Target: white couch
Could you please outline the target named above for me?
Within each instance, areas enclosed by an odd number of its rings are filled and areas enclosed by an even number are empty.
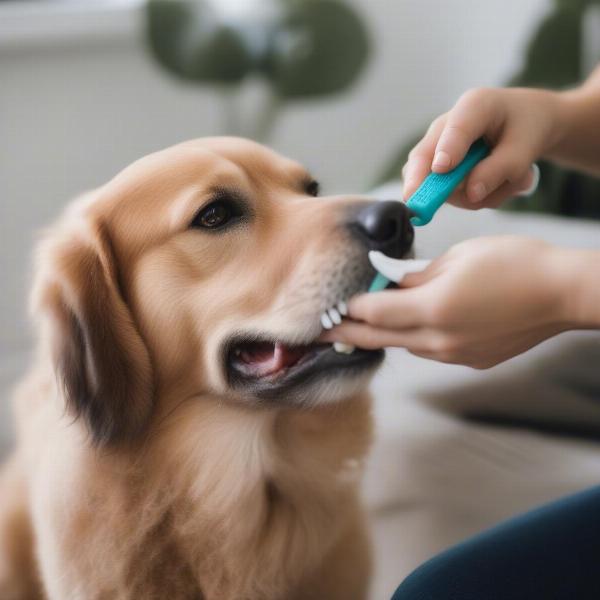
[[[588,332],[562,335],[517,358],[491,370],[480,372],[418,359],[400,350],[393,350],[373,384],[378,435],[367,473],[365,495],[372,517],[376,557],[376,571],[372,599],[387,600],[398,582],[415,566],[439,550],[499,520],[540,503],[598,482],[600,469],[600,335]],[[511,232],[538,237],[563,245],[600,248],[600,224],[571,220],[485,211],[474,213],[444,207],[430,225],[417,231],[417,248],[421,257],[434,257],[456,242],[473,236]],[[0,453],[10,445],[11,431],[6,399],[10,387],[26,363],[28,352],[27,336],[14,338],[14,323],[22,317],[22,302],[4,299],[6,334],[1,330],[0,383]],[[16,273],[27,272],[28,257],[14,251],[13,264]],[[397,198],[400,190],[395,185],[378,191],[380,197]]]

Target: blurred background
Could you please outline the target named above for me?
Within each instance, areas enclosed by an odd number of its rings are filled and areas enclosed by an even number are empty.
[[[399,176],[405,153],[434,116],[447,109],[470,87],[512,84],[561,88],[579,82],[600,59],[600,2],[585,0],[175,0],[0,0],[0,419],[0,451],[9,445],[7,393],[28,360],[30,343],[25,301],[30,280],[30,254],[38,229],[52,220],[68,201],[85,190],[102,184],[137,157],[187,139],[224,133],[252,136],[307,165],[327,193],[363,192]],[[397,536],[388,518],[390,506],[410,506],[415,497],[404,498],[399,468],[412,476],[425,463],[431,466],[439,438],[425,449],[423,439],[444,422],[444,438],[465,439],[453,420],[446,421],[421,400],[406,414],[380,404],[378,410],[395,429],[374,451],[380,463],[369,475],[371,503],[385,515],[378,522],[380,563],[395,557],[387,576],[376,584],[375,598],[384,598],[401,575],[435,550],[514,511],[586,484],[588,474],[599,470],[597,448],[563,447],[558,455],[539,442],[533,449],[521,439],[501,438],[496,447],[499,459],[492,470],[458,444],[457,462],[471,461],[471,480],[460,478],[461,485],[489,491],[491,497],[470,504],[451,500],[434,516],[398,521]],[[443,211],[436,229],[421,235],[425,245],[434,256],[454,241],[477,234],[515,231],[596,248],[600,230],[591,220],[600,217],[599,182],[542,164],[542,182],[538,195],[510,206],[515,212],[491,217]],[[422,396],[424,382],[469,387],[482,381],[459,367],[433,366],[425,375],[424,362],[402,356],[408,375],[401,390],[383,376],[375,383],[381,397]],[[568,406],[583,407],[575,418],[558,397],[549,417],[548,408],[527,415],[527,424],[551,420],[560,430],[573,423],[593,429],[600,416],[570,397]],[[492,481],[507,445],[515,446],[529,466],[516,484],[504,471]],[[435,487],[420,481],[426,503],[448,492],[442,472],[452,468],[447,457]],[[533,470],[552,464],[555,482],[534,486]],[[597,341],[568,349],[575,364],[581,367],[581,352],[591,357],[598,346]],[[541,357],[557,373],[568,363]],[[415,441],[414,432],[419,432],[419,446],[397,446],[398,439]],[[525,491],[511,499],[502,495],[515,484]],[[399,539],[410,541],[404,554],[393,545]],[[400,195],[399,187],[392,185],[385,194]],[[520,394],[509,387],[506,394],[516,401]],[[473,396],[453,390],[458,399]],[[541,212],[563,217],[531,216]],[[436,536],[427,537],[436,523]]]
[[[243,112],[249,135],[261,105],[268,103],[269,83],[261,73],[252,72],[231,83],[181,77],[158,62],[149,42],[147,4],[139,0],[0,0],[0,224],[2,292],[0,299],[0,325],[2,350],[25,343],[24,301],[27,291],[29,257],[36,229],[52,220],[68,200],[85,190],[100,185],[133,160],[145,154],[186,139],[229,132],[232,112],[241,121]],[[528,42],[543,17],[553,8],[550,0],[393,0],[348,0],[347,4],[364,28],[368,43],[367,55],[346,87],[328,94],[292,98],[282,106],[266,142],[307,165],[321,182],[325,193],[364,190],[378,180],[398,152],[432,117],[450,106],[460,93],[472,86],[495,85],[506,81],[521,68]],[[225,22],[252,20],[259,14],[272,12],[271,0],[215,0],[213,6]],[[279,0],[285,6],[312,2]],[[219,64],[218,43],[214,63]]]

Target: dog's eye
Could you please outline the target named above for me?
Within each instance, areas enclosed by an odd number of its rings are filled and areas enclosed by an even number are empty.
[[[306,183],[305,188],[306,193],[311,196],[316,197],[320,194],[319,193],[320,188],[319,183],[315,180],[310,180],[310,181]]]
[[[216,200],[205,207],[196,215],[191,224],[192,228],[212,229],[212,230],[221,228],[228,224],[232,219],[240,216],[240,212],[234,204],[226,200]]]

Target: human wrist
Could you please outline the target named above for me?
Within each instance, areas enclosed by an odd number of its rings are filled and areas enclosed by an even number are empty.
[[[556,316],[557,322],[562,324],[565,329],[600,329],[600,251],[595,251],[558,248],[553,248],[552,264],[550,267],[556,275],[553,279],[557,308]]]
[[[567,140],[569,133],[572,129],[573,121],[581,101],[580,96],[580,89],[558,92],[547,90],[539,92],[544,95],[544,100],[548,117],[549,123],[548,133],[544,142],[541,154],[543,158],[548,158],[553,159],[560,158],[561,150]]]
[[[560,92],[548,92],[548,96],[552,125],[542,154],[544,158],[556,161],[561,164],[577,166],[581,161],[577,160],[581,147],[586,147],[586,134],[593,126],[600,102],[600,90],[598,85],[584,85],[580,87]]]

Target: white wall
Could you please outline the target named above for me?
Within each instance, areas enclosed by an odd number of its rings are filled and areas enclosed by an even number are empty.
[[[128,163],[143,154],[187,138],[218,133],[220,116],[214,92],[178,85],[151,62],[138,36],[125,33],[132,29],[121,22],[116,36],[96,36],[89,42],[27,40],[2,43],[0,26],[0,313],[0,349],[3,356],[24,344],[23,308],[28,278],[28,261],[34,230],[49,221],[67,200],[84,189],[100,184]],[[501,83],[518,65],[521,50],[534,24],[549,5],[548,0],[354,0],[370,22],[377,48],[370,69],[352,92],[344,97],[290,107],[277,128],[272,145],[308,164],[324,184],[325,191],[354,190],[365,187],[399,143],[437,113],[447,108],[463,90],[475,86]]]

